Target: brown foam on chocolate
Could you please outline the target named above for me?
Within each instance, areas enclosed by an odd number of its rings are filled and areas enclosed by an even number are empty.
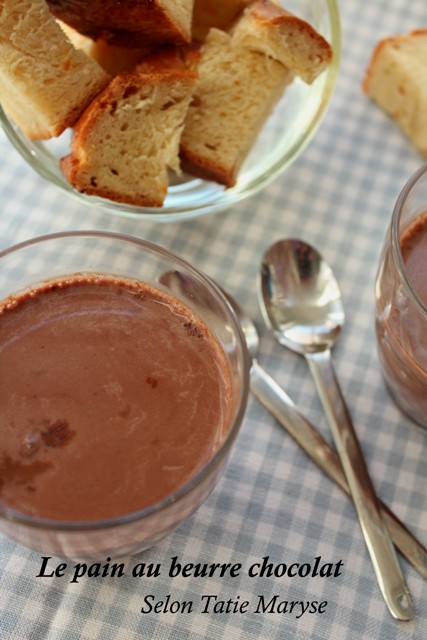
[[[15,510],[36,516],[64,520],[88,520],[108,518],[139,510],[165,497],[188,481],[214,453],[229,427],[230,383],[224,355],[206,326],[178,301],[167,294],[143,283],[97,274],[76,274],[69,278],[51,281],[4,301],[0,308],[0,501]]]

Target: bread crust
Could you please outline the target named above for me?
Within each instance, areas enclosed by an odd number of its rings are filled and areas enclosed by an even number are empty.
[[[124,72],[115,77],[104,91],[98,95],[85,111],[75,127],[70,154],[61,160],[61,167],[70,184],[80,192],[136,206],[161,207],[168,189],[168,168],[179,170],[178,149],[184,118],[197,75],[194,70],[188,68],[178,55],[173,65],[173,55],[168,56],[172,65],[165,69],[161,54],[156,54],[136,68],[132,73]],[[156,141],[154,131],[161,135],[161,123],[167,127],[171,140],[165,143],[163,138]],[[160,57],[156,66],[156,55]]]
[[[99,91],[104,88],[110,78],[95,61],[73,47],[50,13],[44,0],[2,0],[0,15],[0,94],[3,107],[29,139],[45,139],[59,135],[67,128],[72,126],[86,106]],[[40,32],[45,36],[40,39]]]
[[[162,43],[184,44],[191,42],[191,0],[187,0],[188,8],[188,14],[187,19],[179,20],[175,14],[173,1],[143,0],[47,0],[52,12],[56,17],[86,36],[96,39],[102,39],[110,44],[133,48]]]
[[[255,0],[245,10],[234,28],[234,41],[240,45],[270,56],[289,68],[310,85],[322,71],[333,61],[333,51],[331,45],[306,21],[281,7],[271,0]]]

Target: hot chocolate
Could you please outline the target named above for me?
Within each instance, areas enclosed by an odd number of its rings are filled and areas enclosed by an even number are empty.
[[[415,219],[402,233],[400,240],[400,251],[404,266],[396,265],[397,257],[391,255],[391,251],[386,252],[379,274],[377,285],[377,313],[376,324],[379,354],[387,384],[403,409],[421,424],[426,424],[427,416],[427,315],[424,307],[427,305],[427,213]]]
[[[144,283],[97,274],[75,276],[49,281],[25,293],[10,297],[0,305],[0,503],[19,512],[43,518],[84,521],[115,517],[147,507],[184,485],[214,453],[230,423],[230,382],[223,352],[206,326],[175,298]]]
[[[401,242],[401,251],[406,270],[407,276],[412,286],[424,304],[427,305],[427,213],[414,222],[403,236]],[[427,336],[424,341],[427,347]]]

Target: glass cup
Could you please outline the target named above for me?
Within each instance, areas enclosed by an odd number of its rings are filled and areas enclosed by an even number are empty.
[[[425,293],[420,292],[420,284],[411,281],[402,253],[402,247],[408,247],[408,232],[414,237],[417,224],[417,234],[424,233],[424,241],[427,242],[427,165],[422,167],[409,179],[399,196],[395,206],[390,226],[382,250],[376,282],[376,332],[378,352],[384,378],[393,398],[401,409],[418,424],[427,429],[427,307]],[[427,275],[424,270],[424,277],[427,281]],[[425,267],[426,259],[422,261]]]
[[[44,553],[78,559],[82,558],[131,555],[149,548],[177,527],[199,507],[212,490],[223,471],[240,428],[247,402],[249,359],[239,322],[221,292],[212,281],[177,256],[155,245],[132,237],[102,232],[68,232],[37,238],[0,252],[0,299],[25,291],[42,282],[76,273],[103,273],[144,282],[176,298],[206,324],[223,351],[229,371],[231,403],[231,418],[225,431],[210,458],[201,465],[189,481],[156,503],[138,511],[107,519],[76,522],[38,518],[11,510],[0,500],[0,531],[17,541]]]

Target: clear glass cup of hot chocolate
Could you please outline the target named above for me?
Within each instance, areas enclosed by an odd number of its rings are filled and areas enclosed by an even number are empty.
[[[427,164],[418,170],[406,183],[396,202],[391,222],[382,250],[376,282],[376,332],[378,352],[384,378],[393,398],[401,409],[419,425],[427,429]]]
[[[206,499],[222,474],[241,425],[247,401],[249,360],[240,324],[222,293],[210,279],[170,251],[136,238],[105,232],[68,232],[30,240],[0,253],[0,532],[47,555],[101,560],[134,554],[152,546],[184,522]]]

